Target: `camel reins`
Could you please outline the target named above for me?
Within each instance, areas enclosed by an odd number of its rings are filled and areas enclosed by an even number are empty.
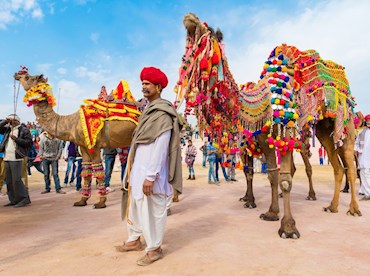
[[[14,87],[13,100],[13,119],[15,119],[15,117],[17,109],[17,104],[20,88],[20,82],[18,85],[18,89],[16,89],[16,81],[14,78],[14,82],[13,89]],[[11,132],[13,136],[13,128],[10,129],[12,129]]]

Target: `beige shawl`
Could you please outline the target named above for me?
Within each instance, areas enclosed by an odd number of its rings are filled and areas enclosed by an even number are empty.
[[[178,115],[173,105],[169,101],[159,98],[149,103],[147,107],[139,118],[139,123],[134,132],[129,155],[129,161],[131,165],[134,160],[135,152],[138,144],[148,144],[154,142],[156,138],[166,131],[171,130],[171,136],[169,148],[169,168],[168,170],[169,174],[168,179],[170,184],[172,184],[174,189],[181,193],[182,191],[182,177],[181,154],[180,140],[179,121]]]

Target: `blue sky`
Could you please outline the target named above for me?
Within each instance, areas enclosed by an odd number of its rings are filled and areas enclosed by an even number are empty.
[[[113,90],[121,79],[127,80],[136,99],[142,98],[139,75],[143,66],[155,66],[160,68],[169,76],[169,84],[163,94],[164,98],[174,101],[175,97],[173,90],[185,45],[186,33],[182,23],[183,16],[189,12],[196,13],[201,20],[223,31],[229,65],[238,84],[258,80],[264,62],[273,48],[278,45],[285,43],[296,46],[301,50],[314,49],[320,53],[322,58],[332,60],[346,67],[346,71],[352,92],[358,104],[355,111],[361,111],[365,114],[370,113],[370,98],[366,88],[369,82],[370,46],[369,30],[370,26],[370,1],[363,0],[303,1],[251,1],[243,0],[216,1],[196,0],[180,1],[68,0],[0,0],[0,119],[14,111],[14,82],[12,77],[22,64],[28,67],[30,74],[43,74],[48,77],[57,100],[56,111],[61,114],[69,114],[76,111],[84,99],[97,97],[102,85],[106,86],[108,91]],[[31,108],[27,108],[23,101],[24,92],[21,88],[18,99],[17,112],[23,120],[35,121],[35,117]]]

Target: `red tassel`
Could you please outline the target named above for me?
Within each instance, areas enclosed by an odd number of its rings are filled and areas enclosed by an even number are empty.
[[[94,148],[92,148],[90,149],[89,150],[90,153],[94,153]]]
[[[200,69],[203,70],[207,70],[208,68],[208,61],[204,56],[200,62]]]
[[[215,65],[219,64],[219,60],[220,61],[218,56],[217,53],[213,53],[212,60],[212,65]]]

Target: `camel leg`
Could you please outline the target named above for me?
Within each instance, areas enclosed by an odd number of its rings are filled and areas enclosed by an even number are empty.
[[[271,204],[267,212],[260,215],[260,218],[267,221],[275,221],[279,220],[279,215],[278,217],[279,212],[278,191],[278,183],[279,175],[276,161],[275,148],[272,149],[268,147],[267,143],[265,142],[267,135],[262,135],[257,136],[259,144],[262,150],[265,155],[268,166],[268,177],[271,187]]]
[[[243,162],[243,164],[249,164],[246,166],[244,166],[244,171],[243,169],[247,182],[247,189],[246,193],[244,197],[240,199],[241,201],[245,201],[244,208],[248,208],[253,209],[251,208],[256,208],[255,199],[253,193],[253,173],[254,175],[253,166],[253,157],[246,154],[244,154],[242,158]]]
[[[313,187],[312,176],[312,166],[309,161],[308,155],[303,151],[301,151],[301,155],[304,163],[305,165],[305,169],[306,173],[309,183],[309,192],[307,198],[306,196],[306,200],[316,200],[316,197],[315,192]],[[293,164],[295,163],[293,162],[292,162]],[[292,176],[293,178],[293,173]]]
[[[291,212],[290,201],[290,193],[292,186],[291,166],[292,158],[292,153],[288,152],[287,154],[281,156],[280,177],[279,184],[283,194],[284,211],[284,215],[281,221],[281,226],[278,232],[280,237],[285,238],[292,238],[296,239],[300,237],[300,234],[297,229],[295,225],[295,221],[293,217]]]
[[[99,161],[97,162],[92,164],[92,169],[94,177],[96,178],[98,182],[98,186],[99,202],[94,204],[94,208],[98,209],[105,208],[106,206],[105,201],[106,203],[106,199],[107,193],[104,181],[104,169],[101,161]]]
[[[351,200],[347,214],[350,215],[356,216],[356,215],[360,216],[362,215],[357,202],[356,197],[355,187],[356,171],[354,160],[354,145],[348,142],[348,144],[346,139],[345,142],[341,149],[341,155],[344,159],[343,163],[347,164],[347,179],[348,177],[351,193]]]
[[[291,174],[292,178],[293,178],[296,171],[296,167],[294,161],[295,160],[292,160],[291,165]],[[281,193],[283,192],[279,193],[279,198],[283,198],[283,193]]]
[[[247,189],[244,196],[240,198],[239,197],[239,201],[241,201],[246,202],[248,199],[248,188],[249,190],[248,181],[248,174],[247,176],[248,170],[246,170],[246,166],[248,163],[247,164],[248,157],[246,153],[243,153],[240,157],[240,158],[242,161],[244,167],[243,171],[247,181]]]
[[[91,162],[89,161],[84,161],[83,160],[82,165],[81,177],[83,177],[83,182],[81,192],[81,197],[80,201],[75,202],[73,206],[86,206],[87,204],[87,200],[90,198],[91,194],[91,187],[92,173],[92,169]]]
[[[319,123],[316,128],[316,135],[320,142],[324,147],[327,152],[329,160],[334,170],[335,185],[335,189],[333,198],[330,205],[328,207],[324,207],[323,210],[327,212],[338,213],[338,208],[339,198],[341,186],[344,174],[344,169],[338,157],[338,154],[334,147],[333,139],[328,135],[332,132],[324,127],[319,127]],[[326,126],[323,123],[322,126]]]
[[[344,188],[340,191],[344,193],[349,193],[349,184],[350,186],[349,181],[347,174],[347,172],[348,168],[346,167],[344,168],[345,172],[345,183]]]
[[[339,151],[339,155],[341,159],[343,164],[344,164],[345,180],[345,185],[343,189],[342,188],[341,192],[346,193],[350,192],[349,191],[349,180],[347,174],[348,167],[347,166],[346,160],[343,154],[343,151]]]

